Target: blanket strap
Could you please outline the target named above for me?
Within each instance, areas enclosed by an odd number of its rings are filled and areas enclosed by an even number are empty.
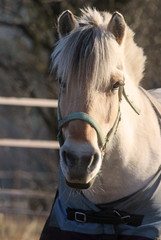
[[[143,223],[142,222],[144,216],[143,215],[139,215],[127,213],[127,212],[109,208],[105,210],[102,210],[98,212],[94,211],[77,209],[68,208],[66,209],[67,213],[67,216],[68,220],[77,221],[77,222],[86,223],[90,223],[109,224],[116,225],[120,224],[124,224],[134,226],[139,226]]]

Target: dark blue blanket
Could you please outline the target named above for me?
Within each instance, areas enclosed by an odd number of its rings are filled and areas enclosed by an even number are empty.
[[[136,239],[134,240],[156,239],[160,240],[159,236],[161,236],[161,180],[161,167],[151,180],[145,187],[133,194],[117,201],[106,204],[96,205],[91,202],[80,192],[76,190],[69,188],[66,184],[62,173],[60,170],[59,179],[59,194],[57,194],[55,201],[53,205],[51,213],[48,219],[44,228],[40,239],[43,240],[101,240],[105,239],[110,240],[118,239],[121,240]],[[103,224],[84,222],[79,222],[67,219],[67,215],[66,208],[73,208],[85,210],[90,210],[98,212],[100,209],[111,208],[117,209],[121,211],[125,211],[132,214],[138,214],[144,215],[142,223],[140,226],[133,226],[125,224],[120,224],[116,226],[112,224]]]

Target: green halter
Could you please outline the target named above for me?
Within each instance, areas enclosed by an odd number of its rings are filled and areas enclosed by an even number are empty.
[[[60,106],[61,90],[61,86],[59,91],[58,106],[57,114],[58,118],[58,128],[59,130],[57,138],[59,142],[60,146],[62,146],[64,142],[62,131],[63,126],[70,122],[70,121],[77,120],[82,120],[86,122],[94,128],[97,133],[98,139],[98,143],[99,141],[101,151],[104,152],[108,144],[112,139],[116,132],[120,121],[121,119],[120,105],[122,98],[122,96],[124,96],[126,101],[127,101],[132,108],[138,115],[140,114],[140,110],[135,106],[133,102],[129,100],[128,96],[125,92],[124,86],[120,86],[118,91],[119,101],[118,111],[117,116],[113,125],[109,132],[107,134],[105,138],[99,125],[95,119],[94,119],[89,115],[83,112],[76,112],[69,115],[63,119],[62,119],[60,111]]]

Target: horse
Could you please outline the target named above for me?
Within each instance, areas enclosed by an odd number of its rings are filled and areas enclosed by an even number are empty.
[[[123,16],[118,12],[111,14],[107,12],[100,12],[93,8],[81,9],[81,17],[74,16],[72,12],[68,10],[62,13],[58,19],[58,27],[59,39],[51,56],[52,60],[52,70],[56,69],[60,87],[58,105],[58,119],[60,151],[59,186],[50,215],[45,225],[40,238],[42,240],[67,240],[71,239],[78,240],[118,239],[122,240],[133,239],[137,240],[160,239],[161,233],[161,117],[161,89],[154,90],[149,93],[140,86],[144,71],[146,58],[142,48],[137,45],[134,40],[134,33],[126,23]],[[159,102],[152,94],[158,97]]]

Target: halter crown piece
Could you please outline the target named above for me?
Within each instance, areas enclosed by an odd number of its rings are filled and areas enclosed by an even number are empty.
[[[104,136],[100,127],[96,120],[86,113],[82,112],[77,112],[70,114],[66,117],[63,119],[62,119],[60,111],[60,107],[61,89],[61,85],[59,90],[58,105],[57,113],[58,123],[58,133],[57,138],[61,147],[63,145],[64,141],[62,131],[63,126],[70,122],[70,121],[77,120],[82,120],[86,122],[92,126],[95,130],[97,132],[98,140],[102,154],[102,158],[103,158],[105,149],[106,149],[108,144],[116,133],[119,123],[121,119],[120,105],[122,100],[122,96],[124,96],[124,97],[127,102],[135,112],[139,115],[140,113],[140,111],[129,98],[125,91],[124,87],[123,85],[119,87],[118,91],[118,95],[119,103],[117,116],[112,127],[106,135],[105,139]]]

